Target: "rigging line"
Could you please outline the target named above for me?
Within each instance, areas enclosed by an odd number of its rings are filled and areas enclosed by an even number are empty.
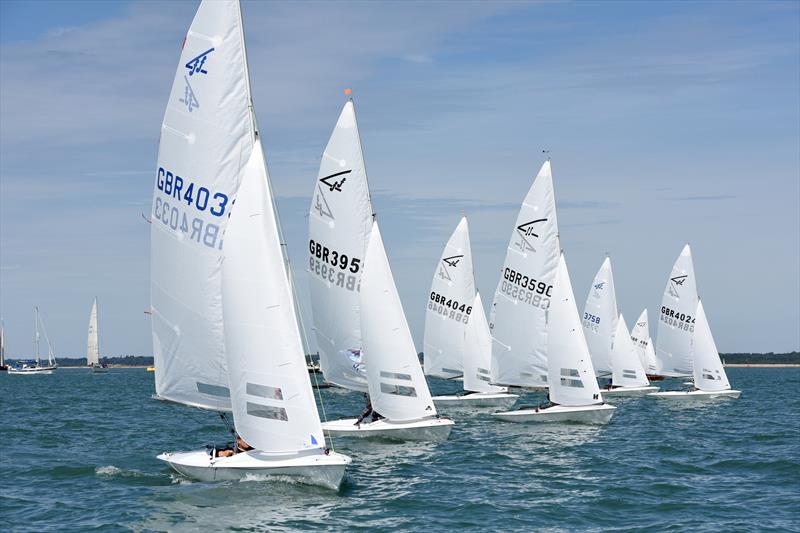
[[[315,387],[316,388],[320,403],[323,419],[324,422],[328,422],[321,390],[319,387],[319,382],[317,376],[318,372],[313,372]],[[334,441],[333,436],[329,433],[328,437],[330,441],[330,447],[331,451],[335,452]],[[324,430],[323,431],[323,438],[325,437]]]

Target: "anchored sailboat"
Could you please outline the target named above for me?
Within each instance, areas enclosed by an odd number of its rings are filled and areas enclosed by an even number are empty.
[[[491,382],[496,385],[541,388],[547,387],[547,316],[553,295],[553,286],[559,260],[559,241],[554,192],[550,160],[546,160],[541,168],[523,202],[512,232],[500,278],[495,294],[490,315],[490,326],[493,338],[491,369]]]
[[[354,106],[351,100],[346,102],[323,154],[309,215],[309,257],[310,289],[316,337],[320,355],[320,366],[326,381],[351,390],[367,392],[366,372],[362,358],[361,317],[359,297],[364,254],[372,225],[373,214]]]
[[[552,302],[549,310],[547,360],[549,389],[548,403],[535,407],[493,414],[499,419],[514,422],[575,422],[593,424],[604,424],[609,422],[616,408],[604,403],[595,376],[595,372],[581,325],[565,260],[561,253],[558,265]]]
[[[4,323],[0,318],[0,371],[4,371],[8,369],[8,368],[5,362],[5,338]]]
[[[371,422],[348,419],[326,422],[322,427],[333,436],[382,437],[403,440],[442,441],[447,439],[454,423],[450,420],[438,417],[417,354],[393,278],[377,222],[374,222],[364,258],[364,272],[362,276],[359,305],[361,310],[361,330],[369,392],[373,409],[383,417]]]
[[[641,395],[657,391],[658,387],[650,386],[649,382],[625,323],[624,317],[620,313],[617,323],[611,353],[611,364],[612,370],[611,383],[602,390],[605,397],[611,395],[620,396],[624,395],[629,396]]]
[[[46,332],[43,321],[41,318],[38,307],[35,307],[35,334],[34,338],[35,360],[22,362],[17,367],[7,366],[7,374],[23,375],[44,374],[51,374],[56,370],[57,366],[52,345]],[[43,333],[48,349],[48,355],[47,364],[43,366],[40,355],[40,338]]]
[[[690,248],[687,243],[677,259],[672,269],[663,294],[661,311],[658,326],[656,353],[657,374],[670,377],[684,377],[692,375],[692,362],[691,351],[692,337],[694,333],[698,298],[696,282]]]
[[[610,257],[606,257],[595,277],[589,291],[583,313],[582,324],[594,367],[598,377],[609,376],[612,372],[612,359],[611,354],[614,337],[616,331],[619,312],[617,308],[615,289]]]
[[[185,475],[204,480],[238,479],[251,474],[289,476],[304,482],[336,489],[340,486],[349,457],[327,450],[308,373],[267,170],[252,107],[239,1],[202,1],[186,37],[162,129],[153,204],[151,284],[156,391],[159,398],[208,410],[232,411],[236,433],[249,445],[225,454],[216,449],[161,454],[157,457]]]
[[[694,322],[695,328],[691,350],[693,369],[693,390],[685,391],[666,391],[648,394],[655,398],[689,400],[694,399],[739,398],[741,391],[733,390],[729,382],[713,338],[701,301],[698,301]]]
[[[90,314],[88,333],[87,350],[87,366],[91,366],[93,373],[104,373],[108,371],[106,366],[100,364],[99,339],[97,315],[97,299],[95,298]]]
[[[631,338],[635,346],[641,362],[646,371],[648,380],[653,381],[660,381],[664,377],[656,375],[657,367],[655,353],[652,340],[649,333],[649,322],[647,309],[644,309],[635,324],[631,331]]]
[[[476,294],[467,218],[463,216],[446,245],[435,270],[427,305],[424,337],[425,371],[427,375],[450,379],[463,376],[464,394],[433,397],[438,408],[457,406],[492,407],[508,408],[516,402],[518,395],[509,394],[506,388],[489,385],[489,369],[491,361],[491,336],[480,297]]]

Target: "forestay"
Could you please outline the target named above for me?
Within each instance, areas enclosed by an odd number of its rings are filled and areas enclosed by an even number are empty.
[[[209,409],[230,410],[230,403],[225,355],[221,289],[222,239],[244,166],[250,158],[254,140],[242,29],[238,1],[206,1],[201,3],[186,37],[162,126],[152,209],[151,240],[151,306],[157,395],[165,399]]]
[[[718,391],[731,389],[728,379],[715,344],[701,301],[698,301],[696,313],[695,332],[693,342],[693,376],[695,388],[705,391]]]
[[[501,385],[541,387],[547,385],[547,316],[553,294],[553,286],[560,250],[551,167],[549,160],[544,163],[525,198],[513,229],[501,275],[495,294],[490,316],[490,326],[493,337],[491,376],[492,382]]]
[[[698,299],[695,277],[690,247],[687,243],[674,265],[664,291],[657,335],[656,357],[658,374],[669,376],[692,376],[692,360],[691,356],[692,338],[695,328],[695,313],[697,309]]]
[[[647,309],[644,309],[635,324],[631,331],[631,338],[635,346],[641,362],[647,373],[653,376],[657,371],[655,355],[652,340],[649,334],[649,322]]]
[[[309,215],[309,256],[310,288],[317,341],[320,353],[320,365],[327,381],[352,390],[367,391],[366,376],[361,354],[362,347],[360,321],[359,294],[364,254],[371,227],[373,214],[357,123],[352,101],[348,101],[343,108],[322,158]]]
[[[436,411],[425,379],[395,285],[378,226],[376,221],[373,226],[365,256],[365,264],[360,295],[362,337],[366,362],[370,398],[374,409],[390,421],[409,421],[435,415]]]
[[[649,385],[645,370],[642,365],[635,347],[629,333],[623,316],[620,314],[617,322],[611,354],[612,378],[612,382],[613,386],[625,387],[644,387]]]
[[[599,376],[610,374],[612,370],[611,351],[615,333],[617,329],[618,313],[612,269],[610,258],[606,257],[595,277],[590,288],[583,313],[582,324],[594,367]]]
[[[97,299],[95,298],[90,314],[90,317],[88,330],[87,353],[87,365],[99,365],[99,342],[97,316]]]
[[[257,142],[246,167],[227,229],[222,268],[222,289],[226,351],[235,429],[248,444],[262,452],[289,453],[315,448],[324,448],[325,442],[309,377],[279,237],[261,145]]]
[[[464,373],[465,330],[474,310],[472,303],[475,297],[475,285],[467,219],[463,216],[447,243],[435,270],[427,304],[424,335],[424,361],[426,374],[444,378],[458,377]]]
[[[465,339],[463,355],[463,369],[464,373],[463,388],[468,391],[487,393],[506,392],[504,388],[490,385],[490,373],[492,340],[488,322],[480,295],[476,294],[472,304],[472,310],[471,317],[465,328]]]
[[[602,403],[602,399],[596,379],[587,344],[583,333],[564,256],[561,254],[558,264],[553,301],[550,311],[550,320],[548,326],[548,361],[549,397],[552,402],[568,406],[582,406]]]

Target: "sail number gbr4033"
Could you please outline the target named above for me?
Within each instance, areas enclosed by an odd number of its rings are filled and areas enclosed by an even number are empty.
[[[162,194],[154,197],[153,217],[174,231],[179,231],[185,234],[192,240],[209,247],[221,249],[222,237],[219,225],[205,221],[193,213],[209,213],[214,217],[221,217],[225,215],[229,200],[228,195],[221,192],[214,192],[159,166],[156,181],[156,187]]]

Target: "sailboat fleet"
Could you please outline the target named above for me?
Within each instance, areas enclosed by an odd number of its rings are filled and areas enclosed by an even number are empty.
[[[524,199],[513,227],[488,319],[481,296],[476,290],[467,218],[462,217],[437,262],[427,300],[424,339],[424,367],[420,362],[395,284],[372,202],[353,100],[346,101],[323,154],[309,209],[308,267],[314,326],[321,368],[327,382],[367,396],[367,407],[360,417],[329,421],[321,420],[306,365],[302,327],[252,99],[240,5],[237,0],[202,1],[185,39],[161,130],[151,224],[151,293],[156,399],[231,415],[237,441],[230,447],[165,452],[157,456],[181,474],[203,480],[239,479],[249,475],[283,476],[337,490],[352,459],[328,448],[332,437],[379,437],[401,440],[440,442],[448,438],[455,422],[438,414],[440,409],[490,409],[498,420],[527,423],[556,422],[608,423],[616,408],[605,402],[605,395],[653,393],[647,376],[693,376],[696,390],[654,393],[657,398],[739,396],[728,383],[699,300],[688,245],[674,267],[662,302],[656,351],[649,337],[646,310],[630,332],[617,307],[610,258],[606,258],[591,287],[583,313],[579,314],[559,236],[551,162],[545,161]],[[432,398],[425,376],[462,381],[464,393]],[[546,403],[513,409],[521,391],[547,391]],[[88,350],[97,349],[95,317]],[[602,390],[597,379],[610,381]]]

